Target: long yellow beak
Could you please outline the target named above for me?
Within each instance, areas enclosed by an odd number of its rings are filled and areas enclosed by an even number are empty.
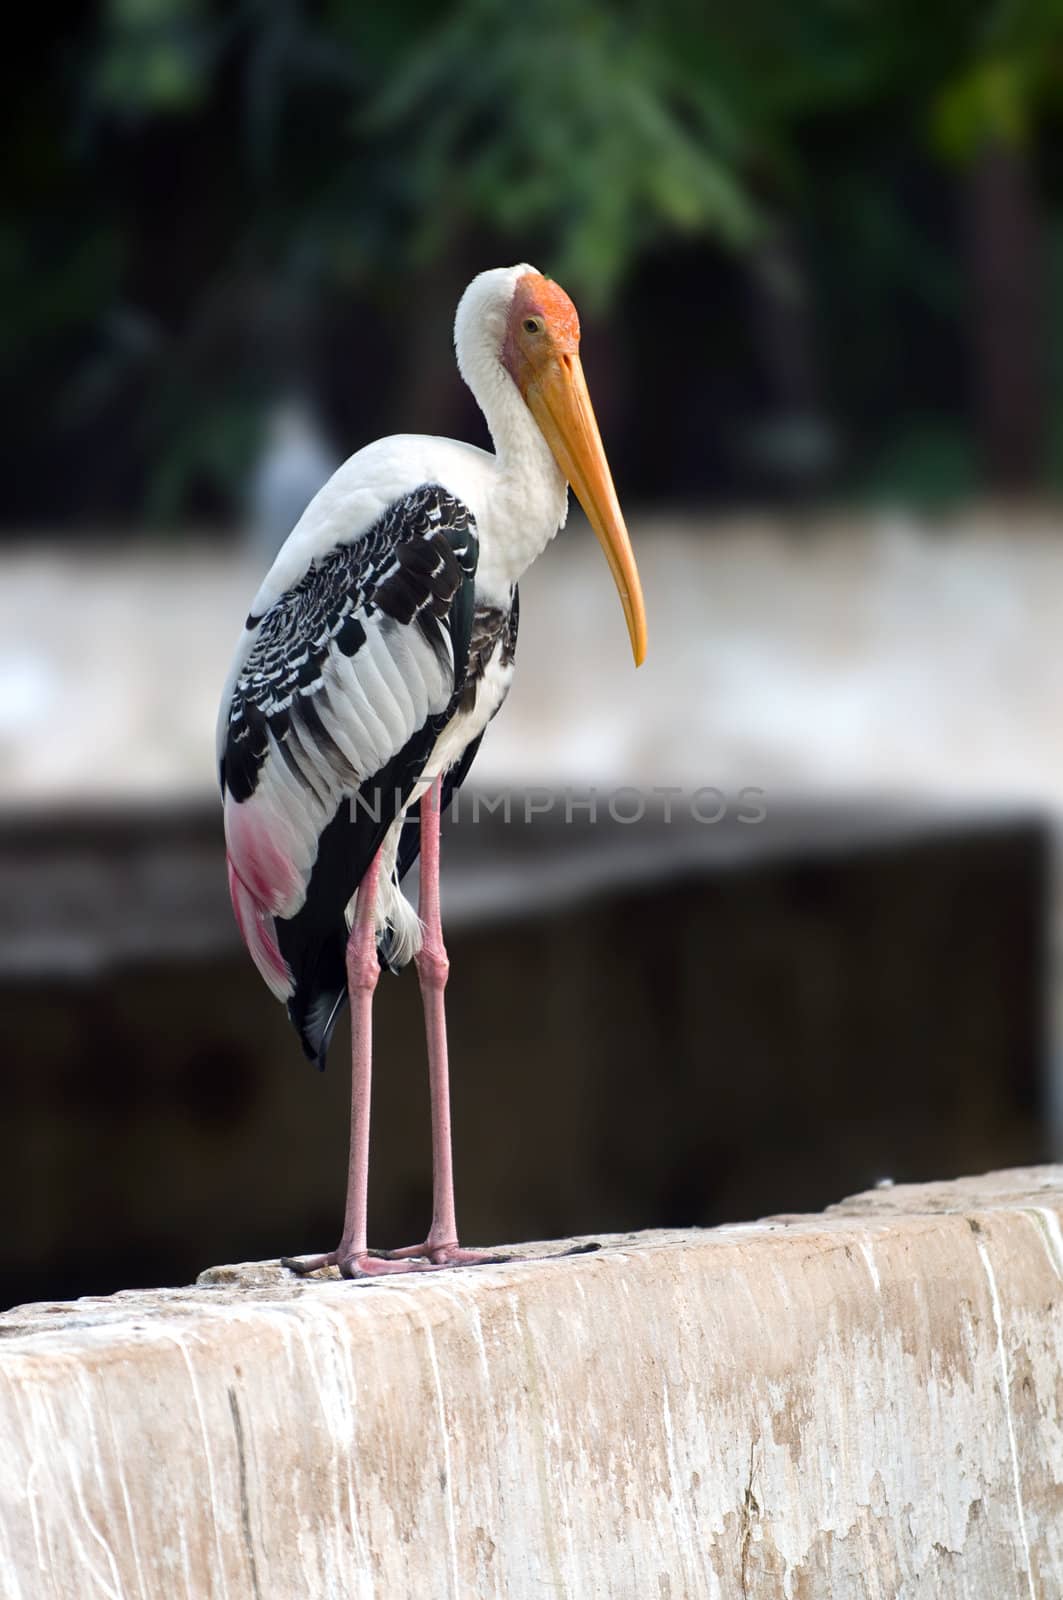
[[[647,636],[644,601],[632,548],[621,511],[578,354],[572,352],[549,362],[527,385],[524,397],[558,464],[584,510],[608,560],[623,606],[636,667],[645,659]]]

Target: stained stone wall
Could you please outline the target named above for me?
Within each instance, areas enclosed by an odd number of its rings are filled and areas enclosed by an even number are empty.
[[[714,1230],[607,1237],[598,1253],[464,1270],[383,1284],[291,1280],[273,1263],[208,1271],[198,1287],[23,1309],[0,1317],[0,1588],[6,1600],[187,1600],[253,1600],[300,1595],[436,1600],[539,1600],[545,1595],[724,1600],[1049,1600],[1063,1592],[1063,1168],[862,1194],[818,1216],[788,1216]]]

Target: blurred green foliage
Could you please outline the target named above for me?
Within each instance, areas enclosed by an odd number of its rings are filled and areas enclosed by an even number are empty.
[[[210,27],[206,7],[198,0],[108,0],[101,26],[98,49],[90,57],[88,79],[93,100],[101,111],[131,120],[144,115],[193,111],[200,105],[208,89],[211,70],[216,65],[224,35],[221,29]]]
[[[954,71],[947,75],[933,105],[933,127],[937,148],[945,155],[959,161],[969,161],[988,139],[1019,145],[1034,137],[1039,115],[1059,105],[1063,95],[1063,9],[1058,0],[1000,0],[994,5],[970,8],[975,25],[968,47],[961,55]]]
[[[1063,8],[1058,0],[892,0],[750,0],[739,6],[681,0],[395,0],[383,6],[340,0],[106,0],[100,13],[76,13],[35,78],[8,64],[12,205],[0,233],[0,343],[22,386],[13,447],[32,462],[42,442],[89,436],[91,461],[79,490],[86,506],[120,504],[162,520],[181,514],[204,485],[223,507],[237,495],[281,349],[312,305],[340,294],[379,306],[474,237],[504,254],[531,255],[530,245],[590,310],[608,308],[649,254],[685,239],[730,252],[756,251],[781,223],[796,218],[811,235],[807,255],[822,305],[831,403],[860,409],[867,372],[889,369],[888,330],[874,321],[877,295],[909,293],[939,319],[963,319],[963,292],[947,248],[912,217],[894,182],[899,162],[970,164],[988,140],[1031,146],[1058,115],[1063,85]],[[905,462],[920,459],[904,418]]]
[[[545,0],[517,7],[500,0],[468,0],[427,32],[415,50],[392,58],[363,121],[366,131],[400,143],[409,166],[413,248],[430,254],[465,217],[485,222],[516,239],[529,234],[552,236],[556,272],[600,304],[629,272],[634,257],[663,231],[713,233],[733,244],[746,243],[755,229],[755,209],[742,172],[742,134],[715,82],[681,49],[681,38],[668,25],[669,7],[605,7],[597,0]]]

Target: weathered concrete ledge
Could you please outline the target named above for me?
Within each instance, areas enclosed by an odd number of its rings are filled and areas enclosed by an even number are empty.
[[[109,1596],[114,1600],[286,1600],[298,1596],[471,1600],[576,1597],[910,1600],[1048,1600],[1063,1593],[1063,1167],[857,1195],[826,1213],[702,1231],[607,1238],[598,1253],[367,1285],[289,1279],[273,1263],[213,1270],[195,1287],[23,1308],[0,1317],[0,1590],[6,1600]]]

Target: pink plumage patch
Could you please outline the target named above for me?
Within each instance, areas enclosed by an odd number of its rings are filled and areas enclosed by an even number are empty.
[[[267,985],[276,997],[284,1002],[293,994],[294,986],[292,975],[279,949],[274,918],[259,902],[240,876],[231,857],[227,856],[229,889],[236,921],[252,959]]]
[[[287,914],[293,897],[299,894],[301,887],[298,875],[290,859],[277,842],[253,799],[240,803],[228,800],[225,810],[225,828],[229,857],[237,874],[256,901],[267,911],[276,914]]]

